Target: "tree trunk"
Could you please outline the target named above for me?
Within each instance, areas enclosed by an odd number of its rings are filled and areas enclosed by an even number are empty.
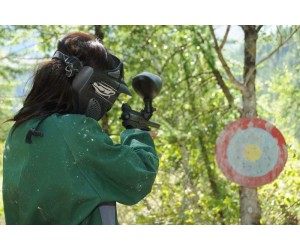
[[[245,86],[245,90],[243,93],[243,108],[242,117],[257,117],[256,102],[256,97],[255,84],[256,72],[255,68],[256,60],[256,46],[258,35],[259,29],[252,25],[250,26],[243,26],[244,34],[245,35],[244,40],[245,44],[244,51],[244,72],[243,77]],[[257,188],[239,187],[240,201],[240,210],[241,224],[246,225],[255,225],[260,224],[261,212],[260,206],[258,200],[258,195]]]
[[[104,34],[102,30],[102,26],[100,25],[95,25],[95,33],[96,37],[100,39],[102,42],[104,38]]]
[[[204,140],[204,135],[200,129],[198,132],[198,137],[197,135],[199,146],[203,160],[203,163],[207,172],[208,178],[210,185],[212,193],[212,196],[217,200],[221,199],[223,198],[220,189],[217,184],[217,181],[216,174],[212,168],[211,167],[211,163],[208,156],[209,154],[206,147]],[[192,91],[191,87],[192,83],[188,77],[192,74],[188,66],[188,64],[185,60],[185,57],[183,53],[181,53],[182,60],[184,63],[184,69],[187,86],[187,92],[188,96],[187,101],[190,105],[192,110],[191,113],[193,114],[197,114],[197,105],[195,100],[195,96]],[[199,198],[198,197],[196,189],[196,186],[193,181],[190,180],[192,188],[193,189],[195,194],[195,198]],[[221,209],[218,213],[219,217],[221,220],[221,224],[225,224],[223,223],[224,217],[224,215],[222,210]],[[197,224],[196,218],[195,216],[195,223]],[[184,152],[183,149],[182,152]],[[182,145],[181,148],[182,150]]]

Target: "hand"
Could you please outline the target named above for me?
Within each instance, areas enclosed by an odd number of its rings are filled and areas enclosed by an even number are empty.
[[[150,131],[148,131],[148,132],[153,139],[157,136],[158,132]]]

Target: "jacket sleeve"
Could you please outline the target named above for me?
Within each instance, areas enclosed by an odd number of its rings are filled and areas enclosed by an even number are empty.
[[[121,144],[114,144],[110,137],[103,132],[100,126],[94,119],[84,117],[73,124],[73,130],[64,133],[65,140],[72,154],[77,166],[90,184],[99,195],[101,202],[110,201],[115,201],[127,205],[135,204],[145,197],[151,190],[158,170],[159,162],[153,141],[148,132],[140,130],[125,130],[121,135]]]

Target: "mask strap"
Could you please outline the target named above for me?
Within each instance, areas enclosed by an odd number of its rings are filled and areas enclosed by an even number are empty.
[[[74,76],[82,69],[83,65],[82,63],[77,57],[73,56],[68,56],[59,51],[56,51],[52,57],[52,59],[58,59],[66,63],[65,72],[66,70],[66,76],[68,77],[72,77]]]

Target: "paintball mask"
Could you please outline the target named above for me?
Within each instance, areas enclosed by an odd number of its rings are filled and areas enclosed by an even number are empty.
[[[113,60],[114,69],[110,70],[101,70],[88,66],[83,66],[82,62],[76,57],[72,56],[68,56],[59,51],[56,51],[52,58],[60,59],[66,63],[65,71],[67,77],[71,77],[75,76],[72,82],[72,86],[73,104],[75,113],[84,114],[89,117],[93,118],[98,121],[102,118],[104,114],[110,110],[120,93],[131,95],[131,93],[128,87],[124,81],[124,76],[123,63],[116,57],[110,54]]]

